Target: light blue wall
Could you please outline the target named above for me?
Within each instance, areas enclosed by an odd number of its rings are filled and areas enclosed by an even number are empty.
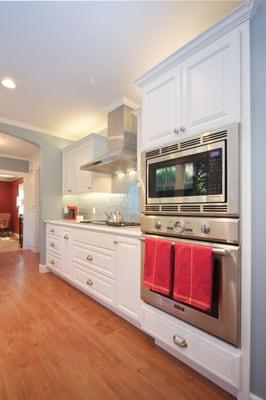
[[[2,132],[28,141],[39,146],[41,162],[40,167],[40,243],[41,263],[45,264],[45,226],[44,221],[47,219],[62,218],[62,156],[61,149],[71,143],[70,141],[56,137],[25,129],[2,123],[0,123],[0,131]]]
[[[2,157],[1,155],[0,160],[0,170],[14,171],[19,172],[27,173],[29,170],[29,161],[25,160],[14,159],[9,157]],[[1,148],[0,150],[1,152]]]
[[[265,231],[266,223],[266,1],[262,0],[256,14],[251,23],[251,81],[252,131],[252,209],[253,211],[252,220],[252,329],[251,364],[251,392],[266,400],[266,309],[266,255],[265,251],[266,247],[266,235]]]

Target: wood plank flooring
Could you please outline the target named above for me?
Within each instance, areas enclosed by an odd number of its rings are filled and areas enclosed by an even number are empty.
[[[232,399],[232,397],[188,367],[155,346],[149,337],[91,299],[52,274],[39,274],[38,269],[38,257],[32,253],[27,251],[0,253],[0,400],[114,400],[163,400],[213,400]]]

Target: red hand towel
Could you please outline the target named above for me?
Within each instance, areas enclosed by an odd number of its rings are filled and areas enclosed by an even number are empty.
[[[191,245],[192,244],[175,243],[175,260],[174,287],[173,296],[175,300],[188,304],[205,311],[210,310],[212,299],[213,275],[213,255],[211,247]]]
[[[171,242],[166,240],[160,240],[151,238],[147,238],[145,241],[145,251],[144,274],[144,286],[149,288],[155,291],[166,295],[170,294],[172,287],[172,249]]]

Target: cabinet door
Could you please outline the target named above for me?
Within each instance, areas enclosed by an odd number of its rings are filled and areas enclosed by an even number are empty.
[[[178,126],[180,126],[180,99],[181,95],[180,90],[180,71],[178,67],[170,72],[162,75],[144,88],[143,95],[142,145],[142,150],[166,144],[175,140],[175,136],[174,129]]]
[[[73,152],[70,151],[68,152],[63,153],[63,193],[66,194],[72,194],[74,190],[73,183],[74,176],[73,175]]]
[[[89,143],[84,144],[73,152],[74,162],[74,189],[75,193],[82,193],[91,192],[92,190],[92,173],[88,171],[84,171],[80,170],[80,166],[85,164],[89,162],[91,159],[91,147]]]
[[[137,321],[140,321],[140,247],[138,239],[135,239],[123,237],[117,237],[116,260],[116,308],[126,316]]]
[[[183,108],[183,115],[182,122],[188,134],[195,134],[206,130],[219,128],[225,125],[240,121],[240,33],[236,30],[225,35],[187,59],[182,65]]]

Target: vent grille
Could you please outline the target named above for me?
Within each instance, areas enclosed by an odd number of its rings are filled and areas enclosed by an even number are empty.
[[[158,148],[157,150],[153,150],[145,153],[146,158],[152,157],[156,156],[160,154],[160,150]]]
[[[223,204],[219,205],[203,205],[203,212],[227,212],[227,206],[226,204]]]
[[[200,212],[201,210],[200,205],[181,205],[180,207],[180,211],[187,212]]]
[[[162,205],[161,207],[161,211],[167,211],[165,212],[169,211],[178,212],[178,206],[176,205]]]
[[[226,130],[224,131],[219,132],[215,133],[209,134],[203,136],[203,143],[207,143],[215,140],[219,140],[222,139],[227,138],[227,132]]]
[[[186,149],[196,146],[200,144],[200,138],[196,138],[194,139],[189,140],[185,141],[182,141],[180,144],[180,148],[182,149]]]
[[[170,145],[165,147],[161,149],[161,153],[165,154],[166,153],[173,152],[178,150],[179,146],[178,144],[173,144],[175,145]]]
[[[147,205],[145,208],[145,211],[158,211],[159,213],[160,209],[160,206],[151,205]]]

